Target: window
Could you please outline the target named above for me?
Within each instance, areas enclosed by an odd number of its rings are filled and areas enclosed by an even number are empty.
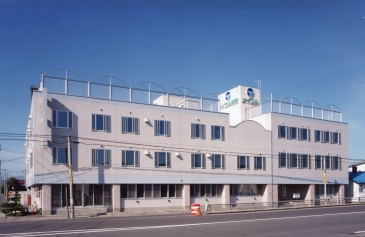
[[[155,120],[155,124],[154,122],[155,128],[155,136],[166,136],[170,137],[171,135],[171,122],[167,121],[159,120]]]
[[[68,150],[67,148],[55,147],[53,147],[52,150],[52,160],[53,164],[68,164],[67,152]],[[71,164],[72,162],[72,155],[71,156]],[[71,152],[72,154],[72,149],[71,148]]]
[[[225,140],[224,127],[222,126],[211,126],[211,139],[214,140]]]
[[[300,154],[300,168],[306,168],[310,169],[310,155],[306,154],[302,154],[301,156]]]
[[[297,135],[297,130],[299,130],[295,127],[288,127],[288,139],[290,139],[294,140],[298,138]]]
[[[160,167],[164,167],[171,168],[171,154],[166,152],[155,152],[155,166],[156,168]]]
[[[196,139],[205,139],[205,125],[199,124],[191,124],[191,138]]]
[[[212,169],[216,169],[219,168],[224,169],[225,167],[225,156],[223,155],[212,155]]]
[[[310,130],[308,129],[303,128],[299,128],[299,140],[304,141],[310,141]]]
[[[333,132],[332,135],[331,143],[334,144],[340,144],[340,133],[337,132]]]
[[[286,126],[278,126],[278,130],[279,138],[286,138]]]
[[[191,154],[191,168],[201,168],[205,169],[206,167],[205,155],[203,154]]]
[[[340,158],[338,156],[335,156],[331,157],[331,166],[333,170],[340,170],[341,168],[340,169],[341,165],[340,167],[341,163]]]
[[[139,167],[139,151],[125,150],[123,150],[122,153],[122,166],[132,166]]]
[[[73,186],[74,206],[111,206],[111,192],[112,188],[110,184],[74,184]],[[69,184],[52,184],[51,189],[51,197],[52,207],[66,207],[66,199],[67,201],[69,206],[69,201],[70,197],[69,192]]]
[[[279,168],[282,167],[287,167],[287,160],[286,153],[279,153]]]
[[[111,116],[105,115],[96,114],[92,114],[92,131],[100,131],[111,132],[110,126],[111,124]]]
[[[293,168],[298,168],[298,154],[290,154],[290,167]]]
[[[230,195],[233,196],[248,196],[257,195],[257,185],[251,184],[231,184],[230,187]]]
[[[322,142],[322,131],[316,130],[315,131],[315,142]]]
[[[190,196],[193,197],[221,197],[222,195],[223,189],[223,185],[219,184],[191,184],[190,187]]]
[[[139,120],[138,118],[126,117],[122,117],[122,133],[124,134],[131,133],[129,134],[134,134],[138,135],[139,133]]]
[[[102,149],[92,149],[92,165],[95,166],[108,166],[110,165],[111,151],[112,150]]]
[[[322,142],[326,143],[330,143],[330,132],[326,131],[324,131],[323,134],[323,141]]]
[[[247,169],[248,171],[249,167],[249,157],[247,156],[237,156],[237,169]]]
[[[179,184],[122,184],[121,187],[121,198],[131,199],[140,198],[180,198],[182,197],[183,189],[183,185]]]
[[[71,112],[62,111],[54,110],[53,112],[52,119],[52,123],[54,128],[65,128],[72,129],[73,127],[73,113]]]
[[[315,169],[322,169],[322,156],[318,155],[315,155]]]
[[[327,191],[326,189],[327,195],[336,195],[337,193],[337,187],[336,189],[335,185],[331,185],[327,184],[326,187]],[[315,194],[316,196],[323,195],[324,195],[324,185],[316,185],[315,188]]]
[[[254,169],[257,170],[265,170],[265,157],[254,157]]]
[[[282,196],[286,196],[286,185],[282,185]]]
[[[330,169],[331,169],[331,157],[329,156],[325,156],[324,159],[324,164],[327,170]]]

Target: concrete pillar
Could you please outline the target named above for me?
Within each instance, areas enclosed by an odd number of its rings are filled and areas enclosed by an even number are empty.
[[[230,185],[228,184],[224,184],[222,196],[222,203],[225,204],[230,204]]]
[[[262,196],[263,194],[263,202],[264,202],[269,206],[273,206],[271,205],[272,203],[270,202],[274,202],[275,203],[274,207],[277,207],[278,205],[278,186],[279,185],[275,184],[272,186],[271,184],[267,184],[266,187],[264,187],[262,191],[263,191]]]
[[[315,186],[316,185],[313,184],[309,185],[309,187],[307,193],[305,197],[306,204],[312,203],[310,204],[314,206],[315,204]]]
[[[183,193],[183,202],[184,210],[190,210],[190,184],[184,184]]]
[[[42,198],[41,203],[42,201],[42,214],[43,216],[47,216],[51,215],[51,207],[52,209],[51,200],[51,185],[49,184],[43,184],[42,187],[41,192]]]
[[[339,187],[337,195],[338,202],[336,203],[340,204],[344,204],[345,202],[345,185],[339,185]]]
[[[120,193],[121,189],[120,188],[120,184],[113,184],[112,187],[112,198],[113,212],[121,212],[121,197]]]

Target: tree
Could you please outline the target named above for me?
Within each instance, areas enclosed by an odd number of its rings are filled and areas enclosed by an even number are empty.
[[[15,191],[15,193],[13,197],[11,197],[9,202],[5,202],[0,205],[3,209],[0,211],[2,212],[7,216],[20,216],[24,215],[25,211],[24,207],[20,204],[20,201],[21,197],[18,191]]]
[[[8,179],[7,184],[7,189],[8,191],[12,191],[12,187],[18,186],[19,184],[18,179],[14,178],[16,177],[12,177]]]

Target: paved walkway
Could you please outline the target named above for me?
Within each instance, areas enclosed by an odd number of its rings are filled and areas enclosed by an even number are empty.
[[[0,209],[0,219],[4,219],[5,218],[5,214],[4,214],[1,212],[2,208],[1,206]],[[6,200],[1,194],[0,197],[0,204],[4,203]]]

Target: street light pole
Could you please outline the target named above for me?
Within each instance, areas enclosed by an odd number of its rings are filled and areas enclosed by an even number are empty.
[[[71,136],[68,136],[68,146],[67,153],[69,168],[69,180],[70,198],[70,206],[71,218],[74,218],[74,207],[73,190],[73,177],[72,170],[71,153]]]

